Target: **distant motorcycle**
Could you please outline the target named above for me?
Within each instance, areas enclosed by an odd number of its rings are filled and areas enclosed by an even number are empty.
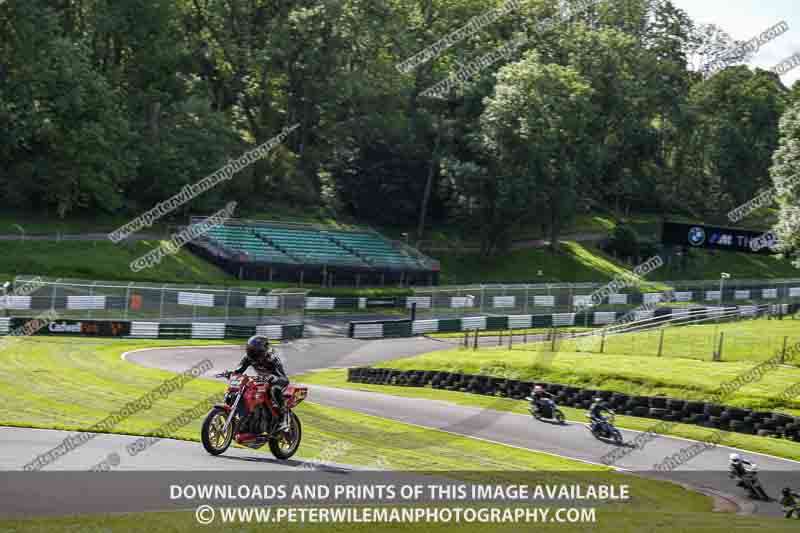
[[[531,397],[524,398],[530,402],[529,409],[530,412],[533,417],[538,420],[545,419],[553,420],[560,424],[565,424],[565,415],[557,406],[555,402],[550,398],[546,398],[536,401]]]
[[[613,414],[609,415],[606,421],[593,421],[588,413],[586,418],[590,418],[590,422],[587,427],[595,438],[602,439],[611,439],[615,444],[619,445],[623,444],[623,438],[621,432],[613,426],[614,420],[615,419]]]
[[[750,497],[757,500],[770,501],[772,500],[765,491],[758,477],[758,468],[753,462],[745,465],[746,473],[743,475],[739,475],[733,472],[728,473],[731,478],[738,479],[737,486],[744,488],[748,493]]]

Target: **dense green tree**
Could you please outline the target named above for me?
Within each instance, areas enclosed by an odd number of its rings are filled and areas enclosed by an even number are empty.
[[[795,259],[795,265],[800,267],[800,103],[793,103],[782,117],[780,123],[780,135],[779,146],[773,157],[773,164],[770,170],[774,185],[779,194],[779,202],[780,210],[778,218],[778,223],[775,229],[780,243],[780,250]]]
[[[556,247],[561,228],[576,212],[576,200],[581,184],[581,162],[587,155],[587,127],[593,112],[590,102],[592,89],[587,81],[571,68],[552,64],[542,64],[536,52],[529,52],[523,60],[504,67],[499,72],[494,94],[487,99],[485,112],[481,118],[483,144],[494,160],[498,174],[494,178],[512,183],[502,198],[517,208],[508,223],[518,222],[521,217],[534,216],[549,228],[551,243]]]
[[[574,213],[588,209],[674,211],[714,218],[769,185],[770,157],[778,145],[778,119],[788,102],[796,102],[797,87],[788,92],[775,74],[734,65],[705,80],[701,67],[739,45],[719,27],[696,25],[669,0],[491,0],[300,0],[296,2],[211,0],[67,0],[7,0],[0,8],[0,206],[44,210],[64,216],[99,212],[138,214],[297,122],[300,126],[284,143],[228,181],[176,211],[178,219],[237,200],[239,215],[268,210],[274,204],[349,212],[368,223],[414,225],[421,236],[432,222],[459,226],[465,234],[481,234],[487,254],[504,248],[519,225],[542,226],[556,243],[560,228]],[[491,9],[513,4],[513,8],[406,72],[397,66]],[[473,73],[442,99],[423,96],[425,90],[522,35],[520,49]]]

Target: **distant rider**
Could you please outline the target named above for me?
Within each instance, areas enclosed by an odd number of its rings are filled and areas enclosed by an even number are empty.
[[[275,352],[269,345],[269,339],[264,336],[256,335],[247,340],[246,353],[239,367],[231,373],[244,373],[248,367],[252,366],[260,376],[267,376],[267,381],[271,384],[270,391],[273,400],[281,412],[281,421],[278,431],[286,431],[290,428],[289,414],[283,395],[285,387],[289,385],[289,380],[281,361]]]
[[[611,414],[615,414],[613,410],[609,408],[608,404],[600,397],[595,397],[589,411],[589,415],[593,428],[602,423],[607,423],[607,418],[603,414],[605,411]]]
[[[749,468],[753,465],[749,461],[743,460],[737,453],[731,453],[729,456],[729,477],[734,477],[739,479],[737,486],[741,487],[745,486],[742,479],[750,475]]]
[[[531,399],[531,403],[536,407],[540,409],[543,407],[544,400],[548,399],[553,400],[555,396],[545,391],[544,387],[540,385],[535,385],[532,391]]]
[[[779,502],[783,507],[785,514],[785,518],[792,518],[793,515],[800,519],[800,494],[793,492],[790,487],[785,487],[782,491],[782,496]]]
[[[757,469],[756,465],[748,461],[744,460],[736,453],[729,454],[729,477],[734,478],[738,478],[737,486],[745,488],[749,491],[756,497],[768,501],[772,500],[764,490],[758,480]]]

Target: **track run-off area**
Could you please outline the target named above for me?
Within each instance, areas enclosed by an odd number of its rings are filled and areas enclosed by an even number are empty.
[[[582,422],[569,421],[563,427],[537,421],[529,416],[432,400],[310,384],[308,402],[374,416],[457,435],[600,465],[604,456],[616,447],[593,438]],[[641,449],[633,449],[613,466],[619,470],[645,476],[672,480],[714,497],[717,502],[727,503],[727,510],[780,516],[780,506],[776,503],[755,502],[746,499],[727,474],[728,454],[735,451],[759,466],[763,484],[775,497],[783,486],[796,485],[800,478],[800,462],[722,446],[710,448],[673,472],[655,473],[652,465],[692,444],[684,438],[658,436]],[[280,345],[279,351],[290,376],[317,370],[360,366],[452,348],[452,344],[425,338],[360,340],[331,336],[312,338]],[[143,454],[118,466],[122,470],[162,471],[225,470],[292,470],[304,467],[304,460],[277,461],[268,454],[241,448],[232,448],[222,456],[214,457],[207,454],[199,443],[164,439],[159,452]],[[209,359],[214,366],[202,377],[208,379],[221,370],[235,368],[243,355],[241,347],[221,345],[140,349],[121,354],[128,363],[180,373],[203,359]],[[0,470],[20,470],[27,460],[56,446],[69,432],[20,428],[0,428],[3,452],[0,457]],[[137,437],[119,435],[101,435],[57,462],[47,470],[86,470],[98,458],[122,449]],[[74,498],[66,498],[50,507],[50,512],[74,508]],[[639,432],[621,429],[626,442],[632,441]],[[343,470],[362,469],[363,465],[334,465]],[[385,435],[387,440],[403,438],[403,433]],[[0,500],[10,488],[0,488]],[[220,398],[224,389],[220,381]]]

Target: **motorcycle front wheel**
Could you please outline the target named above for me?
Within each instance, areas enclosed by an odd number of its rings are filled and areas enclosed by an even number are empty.
[[[623,443],[623,438],[620,431],[615,429],[612,432],[612,439],[614,440],[615,444],[620,445]]]
[[[565,424],[565,417],[563,413],[559,410],[558,409],[555,413],[555,420],[560,424]]]
[[[223,409],[219,407],[215,407],[208,414],[203,423],[201,430],[201,440],[204,447],[207,452],[213,455],[219,455],[225,452],[231,444],[235,430],[233,421],[228,427],[224,434],[222,430],[229,414]]]
[[[288,431],[280,433],[276,436],[269,439],[269,446],[272,453],[277,459],[286,460],[293,456],[299,447],[302,435],[302,431],[299,418],[292,412],[290,412],[290,426]]]

